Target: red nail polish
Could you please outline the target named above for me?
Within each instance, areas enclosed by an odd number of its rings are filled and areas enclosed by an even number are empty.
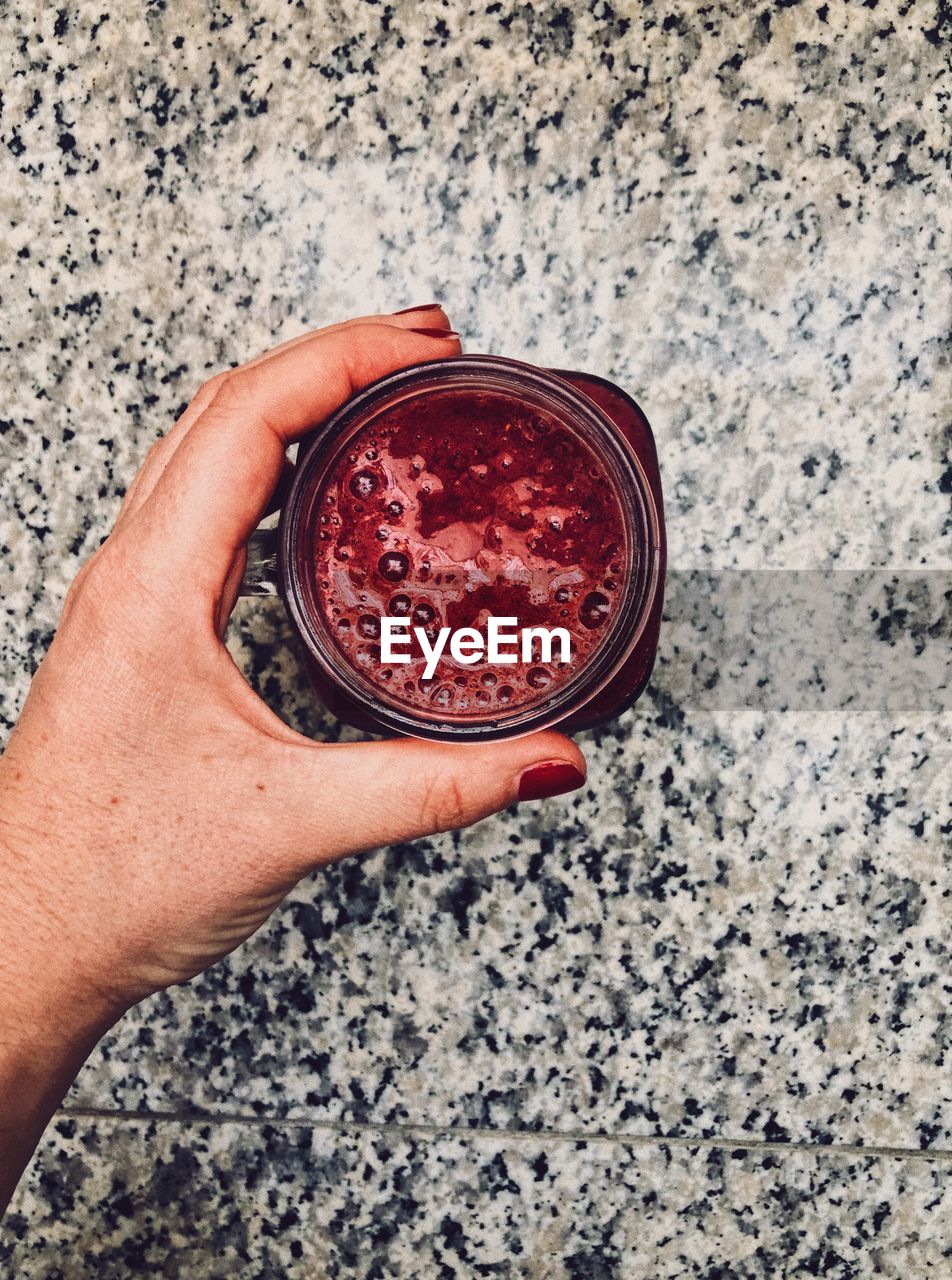
[[[458,339],[461,335],[453,330],[428,327],[414,327],[406,331],[432,338],[449,339]]]
[[[533,766],[524,771],[519,779],[518,792],[518,801],[530,801],[548,798],[577,789],[585,783],[585,776],[575,765],[563,762],[551,762]]]
[[[396,311],[390,314],[397,315],[409,314],[415,312],[426,312],[440,309],[442,305],[440,302],[432,302],[432,303],[409,307]]]

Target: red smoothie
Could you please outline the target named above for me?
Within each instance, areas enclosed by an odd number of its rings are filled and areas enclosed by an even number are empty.
[[[613,628],[638,549],[630,546],[621,499],[605,466],[578,433],[542,409],[491,390],[449,389],[406,399],[384,410],[353,436],[323,479],[315,509],[312,588],[329,635],[347,663],[376,685],[384,699],[449,719],[483,718],[540,705],[584,668]],[[445,647],[431,678],[424,677],[426,658],[412,632],[418,625],[434,643],[440,628],[471,628],[486,638],[489,616],[515,618],[517,627],[565,628],[571,640],[567,662],[557,643],[547,661],[537,640],[527,661],[520,652],[513,664],[459,663]],[[381,617],[410,619],[407,663],[381,662]]]

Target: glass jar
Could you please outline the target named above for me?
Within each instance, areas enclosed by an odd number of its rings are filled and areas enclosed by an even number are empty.
[[[300,444],[296,469],[277,532],[277,584],[304,645],[311,681],[331,713],[361,730],[455,741],[491,741],[551,727],[573,733],[604,723],[630,706],[647,684],[657,649],[666,568],[661,484],[654,441],[645,415],[628,395],[604,379],[578,372],[542,369],[502,357],[469,355],[423,363],[384,377],[358,393]],[[503,610],[524,626],[508,666],[494,666],[474,641]],[[434,653],[441,622],[449,640],[459,630],[460,649],[445,649],[432,671],[423,672],[427,647]],[[538,628],[568,632],[571,644],[559,656],[539,645]],[[399,652],[380,627],[406,637]],[[416,624],[421,651],[409,662]],[[263,590],[260,564],[249,573]]]

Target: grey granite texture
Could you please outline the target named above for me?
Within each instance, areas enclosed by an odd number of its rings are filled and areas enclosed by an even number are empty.
[[[9,1261],[18,1280],[123,1280],[130,1275],[211,1278],[358,1275],[374,1278],[482,1276],[530,1280],[655,1280],[660,1276],[740,1280],[794,1276],[915,1278],[945,1276],[952,1239],[952,1187],[938,1162],[876,1155],[636,1145],[486,1134],[437,1135],[410,1131],[333,1131],[298,1127],[67,1118],[58,1121],[37,1161],[33,1183],[8,1221]]]
[[[937,1276],[947,1273],[952,1111],[950,1080],[950,646],[952,427],[949,423],[949,57],[952,20],[947,2],[522,5],[168,2],[119,13],[89,4],[3,6],[2,184],[0,487],[0,718],[12,725],[74,572],[107,531],[140,458],[208,374],[316,323],[441,297],[468,347],[601,372],[633,390],[655,426],[665,482],[672,575],[661,656],[649,694],[620,722],[584,737],[590,781],[577,797],[503,815],[467,833],[375,853],[301,884],[268,927],[209,974],[135,1009],[92,1056],[41,1150],[2,1234],[3,1276],[474,1276],[616,1277]],[[314,706],[280,606],[243,602],[231,630],[232,651],[264,698],[304,732],[334,738],[343,731]]]

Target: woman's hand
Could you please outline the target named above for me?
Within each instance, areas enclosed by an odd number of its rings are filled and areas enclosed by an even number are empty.
[[[289,729],[251,691],[221,641],[244,569],[245,546],[281,477],[286,448],[364,384],[403,366],[459,350],[455,334],[435,337],[413,329],[446,326],[441,310],[349,321],[305,336],[206,383],[171,432],[154,447],[128,491],[114,530],[80,573],[68,595],[58,633],[38,672],[0,765],[0,1055],[57,1055],[59,1044],[71,1046],[47,1077],[40,1113],[49,1111],[96,1038],[130,1005],[155,990],[193,976],[248,938],[303,875],[342,855],[476,822],[527,794],[535,797],[582,784],[585,764],[573,743],[554,732],[487,746],[451,746],[404,740],[345,745],[316,744]]]

